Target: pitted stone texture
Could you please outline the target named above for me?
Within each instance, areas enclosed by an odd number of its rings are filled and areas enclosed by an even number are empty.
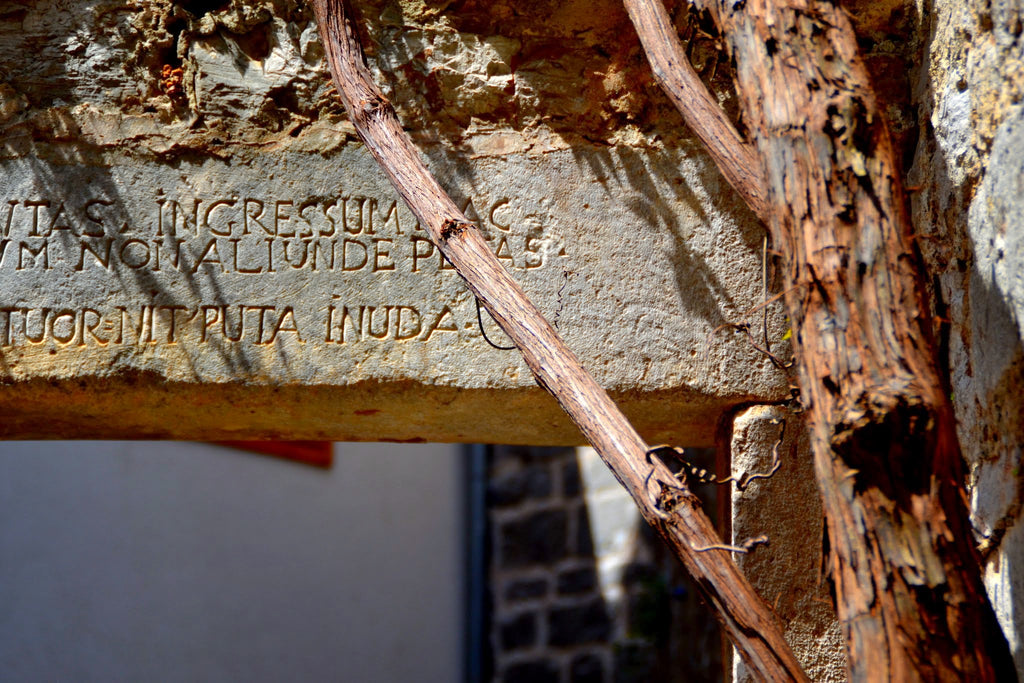
[[[57,2],[33,3],[0,13],[0,346],[6,436],[148,436],[213,439],[237,437],[424,440],[546,444],[580,443],[581,436],[534,380],[517,353],[495,350],[480,335],[474,298],[428,240],[354,135],[333,91],[309,7],[289,2]],[[632,31],[619,4],[536,2],[450,10],[413,2],[358,2],[371,63],[436,176],[484,232],[493,250],[649,440],[706,445],[721,412],[740,401],[782,399],[786,380],[739,335],[718,326],[740,322],[761,299],[761,230],[674,117],[630,38],[597,55],[593,46]],[[784,334],[778,302],[770,319],[773,338]],[[491,319],[482,322],[497,344],[506,341]],[[530,28],[542,20],[546,38]]]
[[[310,6],[290,0],[227,0],[215,3],[150,0],[128,3],[115,0],[44,0],[0,9],[0,129],[16,130],[18,140],[7,140],[8,151],[22,152],[25,139],[80,138],[104,148],[128,144],[148,154],[181,154],[242,145],[320,150],[325,135],[344,120],[342,107],[332,90]],[[445,141],[481,153],[568,148],[575,139],[617,144],[670,145],[691,135],[654,81],[621,3],[614,0],[464,0],[454,3],[425,3],[420,0],[357,0],[353,4],[372,71],[414,137]],[[668,3],[678,28],[720,102],[735,103],[726,58],[678,0]]]
[[[1020,39],[1024,17],[1019,2],[1007,0],[942,1],[931,8],[927,67],[916,94],[935,134],[933,140],[923,134],[909,182],[922,190],[912,196],[916,228],[925,238],[918,241],[931,264],[942,301],[939,316],[949,321],[948,350],[953,400],[963,452],[969,466],[972,521],[987,559],[985,581],[994,607],[1015,658],[1019,675],[1024,675],[1024,647],[1020,635],[1024,629],[1024,590],[1017,569],[1024,561],[1024,546],[1020,532],[1024,487],[1021,471],[1024,437],[1024,309],[1024,248],[1021,225],[1024,221],[1021,179],[1024,175],[1024,106],[1024,42]]]
[[[11,436],[53,433],[29,387],[32,380],[61,381],[71,396],[80,396],[79,379],[104,378],[106,387],[163,391],[167,382],[203,387],[235,383],[248,409],[224,425],[224,432],[289,433],[272,387],[319,386],[328,403],[310,405],[310,420],[294,423],[294,436],[569,443],[579,440],[552,400],[545,398],[517,353],[495,350],[481,336],[473,297],[394,194],[363,147],[349,144],[327,158],[309,154],[254,155],[243,165],[211,158],[167,164],[128,158],[102,165],[57,162],[29,157],[4,161],[0,184],[2,241],[0,337]],[[709,441],[717,415],[730,403],[781,396],[784,378],[739,335],[712,331],[726,321],[739,321],[760,295],[758,232],[733,203],[702,155],[692,148],[655,152],[580,148],[543,155],[486,158],[469,165],[436,149],[431,166],[481,227],[498,259],[514,274],[602,385],[619,394],[650,438],[699,443]],[[206,414],[177,423],[142,426],[143,433],[205,438],[220,436],[208,419],[231,408],[213,396]],[[74,398],[58,408],[66,435],[105,435],[130,425],[115,414],[101,424],[74,410]],[[483,324],[497,343],[508,342],[486,316]],[[373,385],[388,399],[368,396]],[[522,414],[540,418],[521,426]]]
[[[822,552],[823,514],[815,481],[812,457],[805,429],[800,418],[777,406],[754,406],[738,414],[734,420],[731,441],[731,475],[736,478],[769,471],[772,465],[772,453],[781,435],[783,439],[778,448],[781,466],[771,478],[753,480],[742,493],[732,488],[731,507],[732,543],[740,545],[749,539],[767,534],[770,544],[758,546],[751,553],[737,556],[737,561],[759,594],[775,611],[784,627],[785,638],[811,680],[838,683],[846,680],[845,645],[822,574]],[[755,680],[738,655],[733,656],[733,680],[738,683]]]

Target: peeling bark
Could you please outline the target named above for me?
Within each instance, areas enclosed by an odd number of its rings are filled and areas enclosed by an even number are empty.
[[[829,2],[700,0],[697,4],[715,16],[733,54],[739,96],[761,160],[772,240],[783,256],[787,306],[793,328],[803,400],[808,409],[817,476],[826,511],[838,611],[847,639],[852,680],[894,680],[993,681],[1017,680],[1008,647],[985,593],[966,511],[963,465],[953,414],[942,377],[923,288],[924,276],[893,147],[846,14]]]

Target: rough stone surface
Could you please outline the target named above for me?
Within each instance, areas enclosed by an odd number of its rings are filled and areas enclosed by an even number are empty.
[[[0,10],[0,339],[4,435],[15,436],[271,437],[578,444],[581,437],[537,385],[517,353],[494,350],[481,336],[472,295],[438,255],[354,135],[332,90],[308,7],[283,0],[221,3],[93,0],[81,3],[35,2]],[[494,251],[649,440],[709,444],[717,417],[732,404],[783,397],[785,379],[739,335],[714,330],[725,322],[740,322],[760,298],[760,229],[684,129],[652,81],[619,2],[424,3],[358,2],[372,66],[435,174],[480,225]],[[713,86],[722,78],[693,17],[676,10],[677,20]],[[785,328],[775,305],[771,331],[779,338]],[[504,337],[487,318],[483,324],[499,344]]]
[[[769,545],[756,547],[751,553],[737,556],[737,561],[762,598],[773,607],[784,627],[784,636],[812,681],[835,682],[846,681],[845,645],[825,582],[822,554],[823,517],[807,435],[800,418],[780,407],[762,405],[749,408],[735,416],[731,441],[731,473],[734,477],[771,471],[772,452],[781,434],[784,438],[778,449],[781,465],[771,478],[753,480],[743,492],[734,491],[731,501],[731,543],[741,545],[749,539],[767,534]],[[733,680],[738,683],[756,680],[737,654],[733,656]]]
[[[951,371],[951,388],[961,442],[969,466],[972,516],[980,546],[986,555],[986,584],[1017,664],[1019,674],[1024,677],[1024,587],[1020,569],[1024,564],[1024,538],[1020,535],[1024,480],[1021,475],[1024,438],[1024,224],[1024,43],[1024,7],[1016,0],[945,0],[917,5],[924,20],[920,33],[929,37],[916,91],[923,131],[908,183],[921,189],[912,196],[915,222],[924,254],[936,275],[934,289],[939,296],[938,314],[948,322],[939,329]]]

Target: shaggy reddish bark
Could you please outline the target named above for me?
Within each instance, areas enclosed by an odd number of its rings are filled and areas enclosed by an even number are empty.
[[[762,166],[747,177],[765,177],[765,206],[751,206],[767,219],[774,244],[783,258],[787,309],[792,323],[803,401],[808,409],[815,464],[827,520],[838,611],[846,636],[853,681],[899,680],[986,681],[1017,680],[1008,648],[983,588],[978,554],[968,525],[962,460],[952,410],[944,387],[923,288],[924,277],[892,144],[846,15],[831,3],[795,0],[697,0],[717,20],[734,58],[738,93]],[[625,0],[654,66],[679,58],[656,33],[665,31],[649,18],[665,12],[648,0]],[[719,160],[731,182],[739,175],[731,168],[743,150]],[[681,108],[691,127],[708,129],[700,116]],[[741,195],[760,197],[755,190],[740,187]],[[665,88],[679,85],[662,77]]]

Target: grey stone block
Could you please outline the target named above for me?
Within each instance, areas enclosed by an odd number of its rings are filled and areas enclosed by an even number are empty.
[[[566,595],[583,593],[594,590],[597,586],[597,574],[594,568],[590,567],[584,567],[565,571],[559,574],[557,578],[557,589],[560,594]]]
[[[500,560],[503,568],[512,568],[538,564],[552,563],[567,556],[570,551],[567,544],[568,530],[568,516],[566,510],[557,509],[536,512],[502,524],[497,531],[500,542]]]
[[[612,634],[612,623],[603,599],[597,598],[580,605],[552,608],[548,615],[548,641],[550,646],[559,647],[606,641]]]
[[[753,480],[742,493],[731,487],[732,544],[739,544],[763,534],[768,535],[769,545],[758,546],[751,553],[737,556],[738,563],[761,597],[772,606],[784,627],[784,636],[811,680],[827,682],[846,680],[845,644],[822,574],[822,554],[823,514],[814,474],[812,456],[801,418],[777,406],[753,406],[739,413],[734,419],[731,443],[731,467],[733,477],[770,471],[772,464],[772,452],[785,425],[784,439],[778,448],[781,465],[771,478]],[[738,683],[755,679],[737,654],[734,658],[733,680]]]
[[[579,444],[582,437],[534,380],[518,353],[495,350],[480,335],[474,298],[397,197],[340,112],[308,7],[278,4],[205,6],[190,13],[168,3],[91,1],[74,5],[34,3],[0,18],[0,275],[0,404],[3,436],[222,438],[245,437],[557,444]],[[375,38],[375,77],[391,95],[435,176],[480,227],[495,254],[650,440],[708,444],[715,419],[730,404],[784,396],[785,378],[739,336],[708,334],[723,322],[740,320],[759,295],[761,229],[717,174],[697,143],[666,131],[616,133],[614,146],[554,131],[549,126],[583,124],[593,108],[578,96],[594,69],[523,56],[520,36],[460,32],[413,2],[398,15],[365,14]],[[447,104],[424,109],[418,85],[393,74],[429,74]],[[560,23],[573,54],[596,56]],[[504,342],[494,322],[484,317],[489,336]],[[531,112],[527,126],[512,113]]]
[[[532,612],[518,614],[500,625],[500,639],[502,650],[507,651],[528,648],[536,644],[538,633],[537,614]]]
[[[498,507],[515,505],[527,499],[542,499],[550,496],[552,489],[551,476],[547,465],[535,465],[506,475],[491,479],[488,484],[488,503]]]
[[[559,668],[554,662],[546,660],[531,660],[510,665],[499,678],[504,683],[559,683]]]
[[[504,594],[505,600],[509,602],[516,602],[534,599],[544,597],[547,593],[548,587],[548,583],[546,579],[541,578],[539,579],[522,579],[511,581],[506,588]]]
[[[605,667],[600,657],[595,654],[586,654],[575,657],[570,664],[570,683],[604,683],[605,679]]]

